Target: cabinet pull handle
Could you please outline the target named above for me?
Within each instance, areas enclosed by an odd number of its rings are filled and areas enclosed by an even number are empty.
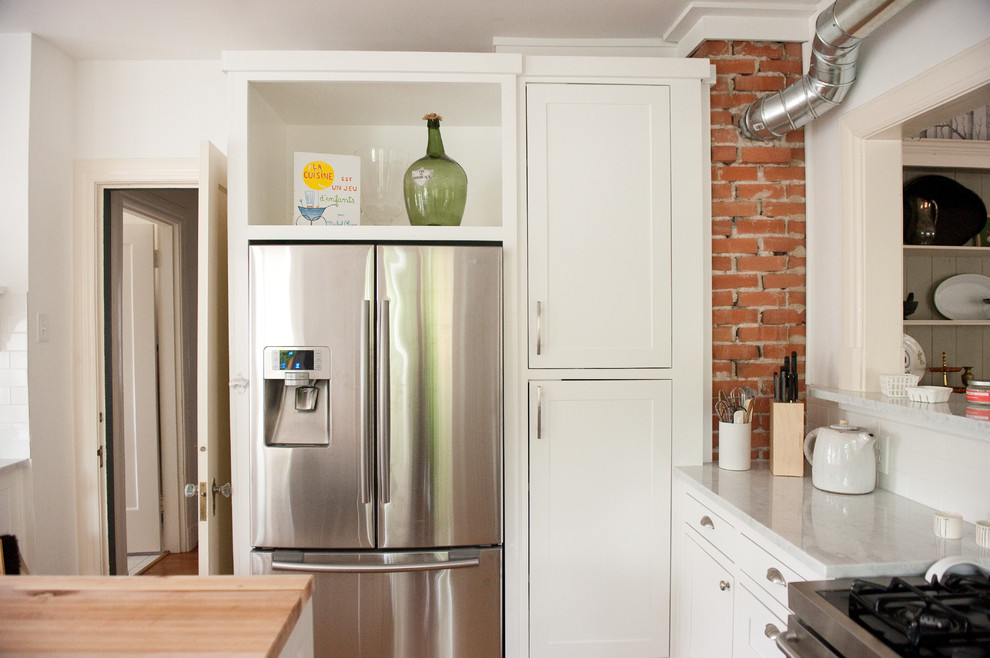
[[[785,587],[786,587],[787,583],[781,572],[777,568],[772,567],[767,570],[766,575],[766,579],[772,583]]]
[[[705,515],[700,519],[700,524],[702,527],[706,527],[714,531],[714,524],[712,520],[709,516]]]
[[[538,357],[542,352],[542,302],[537,300],[536,305],[536,354]]]
[[[725,580],[721,580],[719,584],[719,588],[722,592],[723,591],[729,590],[731,586],[729,582]]]
[[[542,439],[542,386],[537,386],[537,415],[536,419],[537,427],[537,440]]]
[[[768,623],[765,627],[764,634],[768,639],[773,640],[780,634],[780,630],[772,623]]]

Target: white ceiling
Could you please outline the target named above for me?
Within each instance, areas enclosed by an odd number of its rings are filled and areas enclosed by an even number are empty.
[[[635,39],[677,43],[690,30],[707,21],[723,27],[766,21],[772,39],[775,21],[797,21],[806,26],[822,0],[475,0],[101,0],[0,0],[0,32],[32,32],[77,59],[218,59],[222,50],[307,50],[492,51],[494,37],[529,39]],[[724,33],[715,38],[734,38]],[[741,33],[736,38],[754,38]]]

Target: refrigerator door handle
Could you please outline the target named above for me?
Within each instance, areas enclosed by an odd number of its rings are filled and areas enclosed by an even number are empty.
[[[362,308],[360,346],[361,358],[360,366],[361,424],[360,477],[361,503],[368,503],[372,501],[374,476],[373,468],[374,440],[373,430],[374,426],[374,412],[373,401],[374,395],[372,371],[373,357],[371,334],[373,305],[372,300],[365,300]]]
[[[480,565],[480,557],[462,559],[434,560],[413,563],[395,564],[364,564],[356,563],[320,564],[273,561],[272,566],[273,571],[288,571],[314,573],[387,573],[432,571],[476,567]]]
[[[388,299],[382,299],[381,304],[381,311],[379,319],[378,364],[378,424],[379,484],[382,505],[390,502],[390,409],[391,405],[390,394],[390,308]]]

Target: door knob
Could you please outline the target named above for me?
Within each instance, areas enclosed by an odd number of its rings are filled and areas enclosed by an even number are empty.
[[[216,495],[219,494],[224,497],[229,499],[231,494],[231,486],[229,482],[221,486],[217,486],[215,477],[212,482],[212,501],[213,515],[216,516]]]
[[[198,487],[196,483],[187,483],[184,488],[184,493],[185,497],[190,498],[196,497],[198,494]]]

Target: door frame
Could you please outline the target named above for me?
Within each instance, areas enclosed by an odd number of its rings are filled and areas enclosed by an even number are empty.
[[[195,318],[196,299],[186,299],[188,291],[199,287],[196,278],[188,279],[188,258],[197,255],[197,249],[189,249],[187,242],[196,240],[198,231],[198,199],[196,207],[186,208],[156,193],[154,189],[141,188],[133,191],[117,189],[124,210],[157,226],[156,235],[168,235],[166,239],[158,238],[156,248],[161,256],[157,260],[156,307],[156,328],[158,339],[159,394],[161,447],[159,457],[163,503],[162,548],[170,552],[186,552],[195,548],[198,536],[198,522],[195,512],[181,493],[186,482],[197,480],[189,461],[196,462],[195,450],[189,451],[189,434],[196,434],[187,417],[192,407],[194,426],[196,404],[194,396],[185,396],[183,392],[190,377],[195,378],[195,369],[185,364],[188,353],[186,344],[193,334],[187,335],[189,309]]]
[[[103,289],[104,191],[108,189],[141,188],[199,188],[200,160],[193,159],[126,159],[80,160],[74,164],[73,235],[73,419],[75,460],[78,557],[78,574],[108,575],[110,561],[107,530],[105,475],[104,461],[106,434],[105,384],[104,365],[105,344],[103,311],[105,302]]]
[[[879,391],[879,373],[898,372],[903,368],[902,281],[903,244],[901,240],[903,216],[902,197],[903,138],[944,119],[985,104],[990,97],[990,69],[985,65],[990,55],[990,39],[985,40],[841,116],[840,122],[841,262],[841,336],[838,353],[837,387],[841,389],[860,392]]]

